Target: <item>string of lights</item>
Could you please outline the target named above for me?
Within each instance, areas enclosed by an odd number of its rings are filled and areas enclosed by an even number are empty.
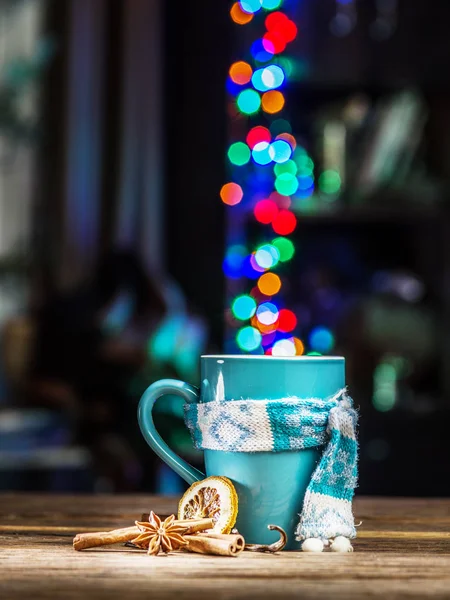
[[[283,53],[299,34],[296,24],[282,8],[284,3],[294,8],[297,0],[240,0],[231,6],[230,17],[237,26],[250,26],[248,33],[259,33],[257,39],[252,41],[249,51],[230,66],[227,83],[230,132],[230,144],[227,153],[230,178],[219,191],[221,199],[227,207],[227,244],[223,266],[227,282],[228,307],[226,317],[229,335],[226,342],[227,350],[278,356],[295,356],[305,353],[305,345],[299,336],[297,318],[293,310],[285,305],[283,288],[288,286],[287,269],[296,252],[295,241],[291,238],[297,227],[297,218],[292,206],[313,197],[315,188],[314,163],[306,150],[298,143],[285,112],[285,93],[293,68],[292,60]],[[329,351],[333,336],[325,329],[316,328],[309,334],[309,345],[313,354]],[[252,220],[262,226],[261,242],[254,247],[248,247],[248,223]]]

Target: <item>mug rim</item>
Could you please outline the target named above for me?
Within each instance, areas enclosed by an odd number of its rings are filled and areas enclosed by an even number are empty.
[[[213,355],[201,355],[201,359],[235,359],[239,360],[243,359],[247,360],[251,359],[256,360],[267,360],[300,361],[342,361],[346,358],[342,356],[282,356],[260,355],[244,355],[216,354]]]

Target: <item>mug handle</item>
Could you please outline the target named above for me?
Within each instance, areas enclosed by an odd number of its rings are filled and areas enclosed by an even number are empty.
[[[188,403],[193,403],[198,402],[199,396],[199,389],[185,382],[173,379],[162,379],[150,385],[141,397],[138,408],[138,420],[141,432],[151,449],[171,468],[190,485],[206,477],[202,472],[195,468],[180,457],[172,450],[168,446],[157,431],[155,427],[152,415],[152,411],[155,401],[163,396],[171,394],[179,395]]]

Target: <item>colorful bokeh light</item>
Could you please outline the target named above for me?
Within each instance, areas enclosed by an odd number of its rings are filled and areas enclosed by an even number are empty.
[[[319,185],[319,189],[326,194],[336,194],[340,191],[341,185],[341,178],[338,172],[333,170],[325,170],[320,176],[318,181]]]
[[[277,177],[283,173],[288,173],[294,176],[296,175],[297,171],[297,167],[296,163],[292,160],[285,161],[287,162],[276,164],[274,167],[274,172]]]
[[[276,331],[273,331],[268,333],[264,333],[262,336],[262,346],[265,347],[270,346],[275,342],[276,338]],[[271,352],[271,347],[270,350]]]
[[[242,271],[242,276],[251,279],[258,279],[260,275],[264,272],[264,269],[259,267],[255,262],[254,253],[252,253],[244,259],[242,266],[241,273]]]
[[[251,66],[247,62],[241,61],[237,61],[230,66],[229,73],[230,79],[236,84],[240,85],[244,85],[248,83],[252,79],[252,75],[253,71]]]
[[[285,106],[285,97],[281,90],[293,70],[293,61],[280,55],[297,34],[297,26],[279,9],[283,0],[240,0],[233,4],[230,12],[232,20],[241,25],[249,23],[260,10],[272,11],[263,18],[267,31],[258,33],[263,37],[253,41],[250,51],[253,61],[237,60],[230,68],[226,89],[230,95],[227,109],[230,119],[237,121],[232,132],[241,132],[237,141],[233,140],[227,153],[238,183],[227,183],[221,190],[221,200],[230,205],[241,203],[245,190],[246,207],[253,205],[254,218],[263,225],[270,225],[278,237],[247,250],[243,244],[235,244],[227,250],[223,266],[226,277],[258,280],[249,293],[241,293],[232,301],[226,317],[230,327],[236,327],[239,321],[249,321],[248,325],[238,330],[236,337],[237,346],[244,352],[254,352],[277,356],[292,356],[304,354],[303,342],[293,334],[297,321],[295,314],[287,308],[280,309],[275,299],[282,289],[282,279],[274,270],[280,264],[291,260],[295,252],[295,245],[288,237],[296,228],[297,218],[290,208],[294,200],[298,206],[299,194],[310,194],[314,188],[314,166],[304,149],[298,147],[289,120],[275,117]],[[255,116],[261,109],[260,124],[249,128],[244,140],[241,136],[245,123],[239,115]],[[241,239],[234,229],[232,240]],[[302,318],[303,326],[309,326]]]
[[[310,333],[309,338],[309,343],[312,349],[317,352],[324,353],[331,351],[335,343],[333,334],[329,329],[323,326],[318,326],[313,329]]]
[[[262,97],[262,105],[263,111],[269,114],[274,114],[282,110],[284,106],[285,100],[283,95],[280,91],[276,90],[270,90],[272,91],[265,92]]]
[[[276,34],[281,37],[286,44],[293,41],[296,37],[298,32],[297,27],[294,22],[289,19],[284,13],[277,11],[267,16],[265,20],[265,25],[269,34]]]
[[[235,2],[232,6],[230,10],[230,16],[234,22],[240,25],[244,25],[250,22],[253,18],[254,14],[243,11],[239,2]]]
[[[231,163],[237,166],[242,166],[248,163],[250,159],[251,155],[250,148],[245,143],[241,142],[236,142],[230,146],[227,154],[229,159]]]
[[[285,132],[286,133],[281,133],[276,136],[276,139],[281,139],[287,141],[293,150],[295,150],[297,143],[293,135]]]
[[[287,238],[283,237],[278,237],[272,240],[272,245],[278,249],[280,262],[286,262],[291,260],[295,253],[295,247],[291,240]]]
[[[233,302],[232,307],[232,312],[235,317],[240,320],[247,320],[251,318],[256,312],[256,303],[255,299],[248,295],[241,295],[236,298]]]
[[[273,10],[277,8],[281,5],[282,1],[283,0],[262,0],[262,7],[267,10]]]
[[[265,22],[265,26],[268,31],[276,31],[283,27],[283,26],[289,19],[287,15],[279,11],[270,14],[266,17]]]
[[[256,126],[251,129],[247,134],[246,141],[249,147],[253,149],[255,145],[259,143],[264,142],[270,143],[271,139],[271,135],[269,130],[265,127],[261,126]]]
[[[256,317],[259,323],[266,326],[270,326],[275,324],[278,320],[279,312],[277,307],[274,303],[270,302],[264,302],[257,307],[256,313]]]
[[[273,120],[269,127],[271,135],[275,137],[283,133],[291,133],[292,129],[290,124],[287,120],[280,118]]]
[[[277,31],[270,31],[263,35],[262,44],[264,48],[268,53],[273,55],[278,54],[284,51],[286,47],[286,41],[282,34]]]
[[[278,327],[279,330],[286,333],[294,330],[297,324],[297,319],[295,315],[291,310],[285,309],[280,309],[278,317],[279,322]]]
[[[223,202],[231,207],[240,203],[243,197],[243,191],[240,185],[231,182],[223,185],[220,191],[220,196]]]
[[[251,322],[252,326],[256,328],[263,334],[277,333],[276,332],[277,330],[278,320],[277,320],[273,323],[269,325],[264,325],[266,324],[261,323],[255,315],[251,320]]]
[[[296,347],[293,338],[289,339],[283,339],[276,342],[273,346],[272,351],[272,355],[281,357],[296,356]]]
[[[250,255],[249,260],[250,258],[250,264],[255,273],[259,274],[265,271],[267,267],[260,265],[256,259],[256,252],[254,252]]]
[[[270,194],[269,199],[274,201],[277,205],[279,209],[286,209],[290,207],[291,203],[291,198],[288,196],[283,195],[279,194],[276,190]]]
[[[247,326],[239,330],[236,339],[238,346],[243,350],[249,352],[256,350],[261,344],[262,336],[259,330],[251,326]]]
[[[292,149],[288,142],[281,140],[277,140],[271,143],[271,148],[274,162],[279,164],[287,162],[290,158],[292,153]]]
[[[314,179],[310,176],[302,176],[298,177],[298,187],[301,191],[310,189],[314,184]]]
[[[259,94],[254,90],[250,89],[246,89],[239,94],[237,98],[237,105],[240,111],[245,114],[248,115],[256,113],[259,109],[261,105],[261,98]],[[272,91],[267,93],[273,93]]]
[[[244,245],[237,244],[229,247],[227,250],[223,264],[223,270],[226,276],[233,279],[239,279],[242,275],[242,270],[244,262],[248,255],[247,250]]]
[[[285,172],[276,177],[275,184],[276,191],[285,196],[290,196],[294,194],[297,190],[299,185],[297,177],[296,177],[290,173]]]
[[[281,279],[277,274],[268,272],[262,275],[259,279],[257,285],[261,293],[267,296],[271,296],[275,295],[280,291],[281,287]]]
[[[277,248],[269,244],[265,244],[258,248],[255,254],[255,260],[258,266],[267,270],[274,268],[279,261],[279,252]]]
[[[256,203],[254,210],[254,214],[257,221],[263,224],[270,224],[277,215],[279,211],[277,204],[273,201],[269,199],[263,199]]]
[[[264,68],[260,68],[262,69],[257,69],[253,74],[251,80],[253,85],[255,89],[261,92],[265,92],[272,88],[270,88],[263,82],[262,75],[264,71]]]
[[[295,229],[297,224],[297,220],[295,216],[291,211],[287,210],[281,210],[277,214],[272,221],[272,227],[275,232],[276,233],[283,236],[291,234]]]
[[[287,21],[283,23],[281,27],[277,30],[282,36],[287,43],[292,42],[296,38],[298,31],[297,27],[294,22],[288,19]]]
[[[303,355],[305,350],[303,342],[299,339],[299,338],[295,337],[293,339],[296,351],[296,355]]]
[[[262,8],[263,0],[239,0],[239,3],[243,11],[247,12],[248,13],[256,13]]]
[[[269,65],[269,66],[256,70],[251,78],[253,86],[259,91],[264,92],[278,88],[283,84],[285,76],[283,71],[278,65]]]
[[[297,148],[296,152],[294,154],[294,160],[297,164],[298,170],[299,175],[311,175],[314,169],[314,163],[308,155],[305,150],[301,148]]]
[[[265,63],[273,59],[273,52],[267,51],[263,44],[263,40],[260,39],[255,41],[252,45],[251,49],[251,53],[254,59],[258,63]]]
[[[253,147],[252,151],[252,155],[253,159],[257,164],[262,165],[266,165],[273,161],[272,160],[271,146],[268,142],[262,141],[264,142],[259,142]]]

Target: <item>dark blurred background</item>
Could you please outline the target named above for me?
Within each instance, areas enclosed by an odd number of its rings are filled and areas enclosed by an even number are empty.
[[[346,356],[348,385],[360,411],[360,494],[442,496],[450,494],[450,457],[447,428],[450,414],[450,83],[449,0],[331,0],[271,0],[171,2],[160,0],[0,0],[0,490],[179,493],[185,485],[153,455],[140,436],[136,420],[137,403],[146,386],[162,377],[177,377],[198,384],[201,353],[334,354]],[[169,444],[197,466],[202,464],[183,425],[181,401],[168,397],[157,405],[156,424]],[[262,74],[262,110],[251,112],[240,93],[253,87],[241,65],[228,72],[240,60],[255,72],[271,62],[283,69],[282,110],[269,105],[266,72]],[[248,132],[262,125],[273,139],[289,140],[289,159],[250,157]],[[282,10],[298,29],[285,48],[268,48],[260,41],[269,31],[265,17]],[[228,182],[241,187],[245,196],[229,200],[222,186]],[[271,271],[278,279],[261,281],[261,276]],[[277,32],[271,43],[284,45]]]

